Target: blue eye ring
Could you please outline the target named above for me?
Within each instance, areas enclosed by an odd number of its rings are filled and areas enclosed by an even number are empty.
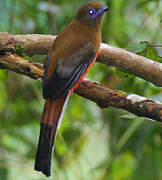
[[[97,11],[94,9],[90,9],[88,12],[88,14],[92,15],[93,14]]]

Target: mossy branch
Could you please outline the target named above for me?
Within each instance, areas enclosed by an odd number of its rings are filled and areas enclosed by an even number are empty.
[[[139,96],[134,94],[126,94],[125,92],[116,90],[112,90],[103,86],[104,85],[94,83],[89,81],[83,81],[75,92],[79,95],[91,100],[98,104],[101,108],[107,108],[110,106],[123,109],[136,115],[145,117],[153,119],[157,121],[162,121],[162,103],[150,100],[144,97]],[[28,61],[18,56],[10,54],[6,54],[8,55],[1,55],[0,58],[0,68],[4,68],[9,69],[13,71],[27,76],[37,80],[41,80],[44,72],[42,64],[37,63]]]
[[[146,80],[150,82],[159,87],[162,87],[162,64],[149,59],[138,55],[120,48],[117,48],[107,44],[101,43],[101,54],[97,60],[97,61],[105,64],[109,66],[114,66],[126,72],[128,72]],[[19,56],[23,56],[27,55],[29,56],[38,55],[43,55],[47,54],[54,41],[56,37],[57,36],[51,35],[27,34],[28,35],[14,35],[3,32],[5,33],[0,33],[0,54],[5,54],[8,52],[15,53],[19,55]]]

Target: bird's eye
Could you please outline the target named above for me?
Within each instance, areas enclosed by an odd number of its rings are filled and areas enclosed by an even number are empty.
[[[90,9],[88,12],[90,15],[95,13],[95,10],[94,9]]]

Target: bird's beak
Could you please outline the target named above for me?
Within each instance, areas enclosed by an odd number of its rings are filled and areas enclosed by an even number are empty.
[[[104,14],[105,12],[110,10],[111,9],[105,6],[101,6],[103,7],[93,15],[92,18],[95,18]]]

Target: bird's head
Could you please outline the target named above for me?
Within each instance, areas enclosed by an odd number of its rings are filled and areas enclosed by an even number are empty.
[[[109,8],[104,6],[100,3],[96,1],[91,1],[87,3],[82,6],[79,10],[77,14],[77,19],[82,23],[89,26],[93,26],[100,25],[103,17],[104,13],[109,10]]]

